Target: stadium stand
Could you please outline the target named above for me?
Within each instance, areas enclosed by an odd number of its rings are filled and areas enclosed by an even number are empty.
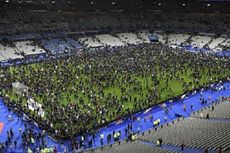
[[[101,35],[97,35],[94,37],[98,38],[103,45],[104,46],[112,46],[110,47],[117,46],[122,46],[125,44],[120,39],[114,36],[108,34],[105,34]]]
[[[23,57],[18,49],[17,49],[12,46],[0,44],[0,53],[2,57],[5,57],[1,59],[3,60],[4,58],[5,60],[18,59],[22,59]]]
[[[77,49],[82,49],[82,46],[79,44],[80,43],[75,40],[69,37],[65,37],[64,40],[70,45],[74,48]]]
[[[203,47],[210,42],[212,38],[210,36],[206,36],[196,35],[191,38],[192,43],[191,41],[192,46],[202,48]]]
[[[90,47],[95,48],[103,47],[103,44],[100,42],[101,41],[93,36],[91,37],[87,37],[79,38],[79,42],[83,44],[84,44],[85,47],[89,47],[90,49]]]
[[[138,38],[142,40],[143,43],[150,43],[149,36],[149,32],[147,31],[141,31],[137,34],[138,36]]]
[[[228,38],[229,39],[225,39],[221,44],[221,45],[226,47],[230,47],[230,39]]]
[[[230,53],[230,26],[229,22],[230,12],[228,1],[213,1],[191,0],[187,1],[175,0],[171,1],[161,0],[154,1],[148,0],[27,0],[0,0],[0,66],[0,131],[0,153],[17,152],[40,153],[75,152],[128,153],[165,153],[188,152],[179,150],[182,143],[186,144],[186,149],[191,149],[189,153],[203,153],[206,148],[212,153],[216,153],[220,146],[225,153],[230,151],[230,105],[229,101],[219,102],[230,95],[229,61]],[[138,136],[136,140],[130,141],[132,133]],[[204,95],[202,103],[196,102]],[[163,139],[162,146],[158,140]],[[119,130],[119,136],[115,135]]]
[[[155,33],[158,37],[159,38],[158,41],[162,43],[166,43],[166,37],[164,33]]]
[[[215,49],[217,47],[221,44],[223,44],[221,43],[227,39],[223,37],[219,37],[214,39],[213,39],[211,43],[209,45],[210,50],[211,49]]]
[[[187,41],[190,36],[191,35],[183,34],[170,34],[168,37],[168,43],[170,46],[174,45],[178,46]]]
[[[193,115],[193,117],[200,118],[206,118],[204,117],[208,114],[206,113],[209,113],[209,118],[212,119],[230,119],[230,110],[229,112],[230,108],[229,101],[224,101],[223,103],[213,106],[213,109],[211,106],[209,109],[205,110],[202,111],[202,115],[201,116],[201,112],[197,113],[198,114]]]
[[[139,39],[137,35],[133,33],[120,33],[116,35],[121,39],[121,41],[127,45],[128,44],[138,44],[143,43],[141,39]]]
[[[75,49],[72,46],[62,39],[60,38],[57,38],[53,39],[49,39],[51,40],[46,39],[45,41],[45,39],[41,40],[41,45],[44,46],[45,49],[49,51],[53,54],[61,54],[66,52],[70,52],[70,50]]]
[[[136,140],[138,141],[130,142],[124,142],[119,145],[117,144],[113,145],[112,147],[108,146],[104,148],[102,149],[104,150],[98,149],[99,150],[95,150],[92,152],[99,153],[178,153],[175,151],[166,150],[156,146],[152,146],[146,143],[140,142],[142,141]],[[85,153],[88,153],[93,151],[89,151]]]
[[[148,134],[140,138],[145,141],[154,143],[160,138],[164,139],[163,140],[163,144],[179,146],[184,142],[188,147],[195,148],[201,148],[205,149],[205,148],[217,150],[219,146],[222,146],[223,150],[228,150],[230,146],[230,140],[228,139],[230,136],[230,127],[230,121],[226,122],[221,120],[217,120],[205,119],[205,116],[203,119],[195,118],[190,117],[190,118],[175,123],[158,130],[159,131],[155,132]],[[229,108],[229,101],[227,101],[215,107],[216,108],[218,108],[212,112],[210,112],[210,117],[213,118],[223,119],[227,116],[229,119],[229,112],[225,107]]]
[[[23,55],[30,55],[39,54],[46,53],[46,51],[44,50],[39,46],[34,43],[36,42],[28,41],[19,41],[21,42],[17,42],[16,41],[15,46],[22,54],[23,52]]]

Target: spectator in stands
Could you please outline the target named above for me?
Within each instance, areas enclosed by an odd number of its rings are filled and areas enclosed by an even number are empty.
[[[206,114],[206,119],[210,119],[209,113]]]
[[[158,146],[160,146],[160,141],[158,139],[156,142],[157,147]]]
[[[107,143],[108,145],[111,141],[111,134],[108,134],[107,137]]]
[[[164,122],[168,121],[167,120],[167,116],[164,116]]]
[[[5,150],[6,148],[4,143],[0,143],[0,152],[5,152]]]
[[[187,107],[185,103],[183,106],[184,111],[186,112],[186,107]]]
[[[14,120],[11,114],[9,114],[8,117],[8,121],[13,121]]]
[[[88,146],[90,148],[91,148],[93,143],[92,138],[90,141],[89,139]]]
[[[205,117],[204,116],[203,112],[201,112],[200,115],[201,118]]]
[[[17,147],[17,142],[18,141],[14,140],[14,149],[18,148]]]
[[[221,145],[218,149],[218,153],[223,153]]]
[[[55,145],[53,153],[58,153],[58,151],[56,147]]]
[[[161,145],[158,146],[162,146],[163,141],[161,137],[159,140],[159,144]]]
[[[194,104],[192,103],[190,107],[191,110],[193,110],[193,108]]]
[[[214,105],[212,105],[212,112],[214,109]]]
[[[137,129],[137,130],[139,134],[141,129],[139,125]]]
[[[101,145],[105,144],[103,142],[104,136],[103,132],[101,135],[100,133],[100,141]]]
[[[183,143],[185,142],[182,142],[181,147],[181,151],[184,151],[185,144]]]

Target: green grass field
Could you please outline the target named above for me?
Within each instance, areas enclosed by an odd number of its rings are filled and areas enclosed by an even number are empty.
[[[205,63],[206,60],[198,59],[205,64],[199,64],[193,61],[184,61],[177,57],[177,55],[171,56],[167,56],[163,58],[159,55],[154,63],[150,67],[146,66],[148,61],[144,55],[138,57],[132,56],[142,62],[137,63],[138,68],[130,70],[123,66],[119,66],[118,62],[129,58],[127,57],[121,57],[117,55],[113,55],[109,61],[107,57],[90,57],[86,59],[77,59],[71,58],[67,61],[62,59],[58,60],[26,65],[17,66],[13,66],[4,70],[4,72],[9,78],[6,80],[1,79],[1,83],[9,85],[13,82],[18,81],[23,83],[29,87],[29,93],[35,100],[43,105],[45,110],[45,119],[49,119],[55,129],[63,128],[63,120],[67,120],[75,112],[71,111],[66,111],[70,104],[77,104],[77,114],[87,114],[89,119],[86,123],[81,123],[77,122],[73,123],[69,122],[67,126],[73,128],[73,131],[80,128],[85,128],[90,129],[94,125],[102,124],[102,120],[108,122],[118,117],[127,115],[128,112],[134,112],[151,106],[158,103],[180,95],[187,91],[204,86],[215,81],[226,78],[230,76],[229,61],[224,61],[220,59],[212,59],[211,64]],[[25,106],[27,99],[16,94],[10,89],[2,89],[2,93],[9,96],[14,102],[21,101]],[[50,118],[55,109],[54,105],[49,104],[54,103],[60,107],[57,109],[65,108],[65,110],[60,118]],[[87,68],[89,64],[92,68]],[[140,51],[132,51],[135,53]],[[100,111],[105,112],[100,114]]]

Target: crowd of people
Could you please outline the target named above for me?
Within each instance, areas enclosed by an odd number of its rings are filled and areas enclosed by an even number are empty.
[[[49,147],[47,146],[46,131],[44,130],[40,132],[38,132],[34,131],[34,125],[30,119],[26,121],[28,122],[23,124],[25,128],[24,130],[21,126],[19,129],[12,128],[11,127],[9,131],[7,131],[7,138],[5,142],[1,142],[0,145],[0,152],[13,152],[18,149],[22,147],[25,152],[32,153],[57,153],[57,149],[54,145],[54,147]],[[13,133],[17,133],[18,131],[22,139],[22,142],[18,142],[18,136],[14,136],[16,135]]]
[[[106,48],[95,51],[84,51],[75,55],[54,59],[41,63],[37,63],[6,68],[1,68],[1,94],[14,103],[20,111],[24,111],[35,119],[51,134],[57,138],[63,136],[70,137],[77,133],[92,132],[99,127],[113,120],[130,115],[134,112],[147,108],[162,101],[178,96],[193,89],[202,87],[217,81],[229,77],[230,61],[222,58],[217,58],[212,55],[200,54],[194,54],[186,52],[182,49],[173,49],[161,44],[143,44],[138,46],[131,46],[116,48]],[[12,83],[17,81],[25,85],[29,88],[29,97],[18,96],[12,89]],[[45,114],[44,118],[38,115],[40,107],[30,112],[27,100],[31,98],[42,105]]]

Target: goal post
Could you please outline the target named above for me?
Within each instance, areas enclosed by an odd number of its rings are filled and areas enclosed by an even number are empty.
[[[17,81],[17,82],[12,83],[13,92],[19,95],[24,96],[28,96],[28,87],[25,85]]]

